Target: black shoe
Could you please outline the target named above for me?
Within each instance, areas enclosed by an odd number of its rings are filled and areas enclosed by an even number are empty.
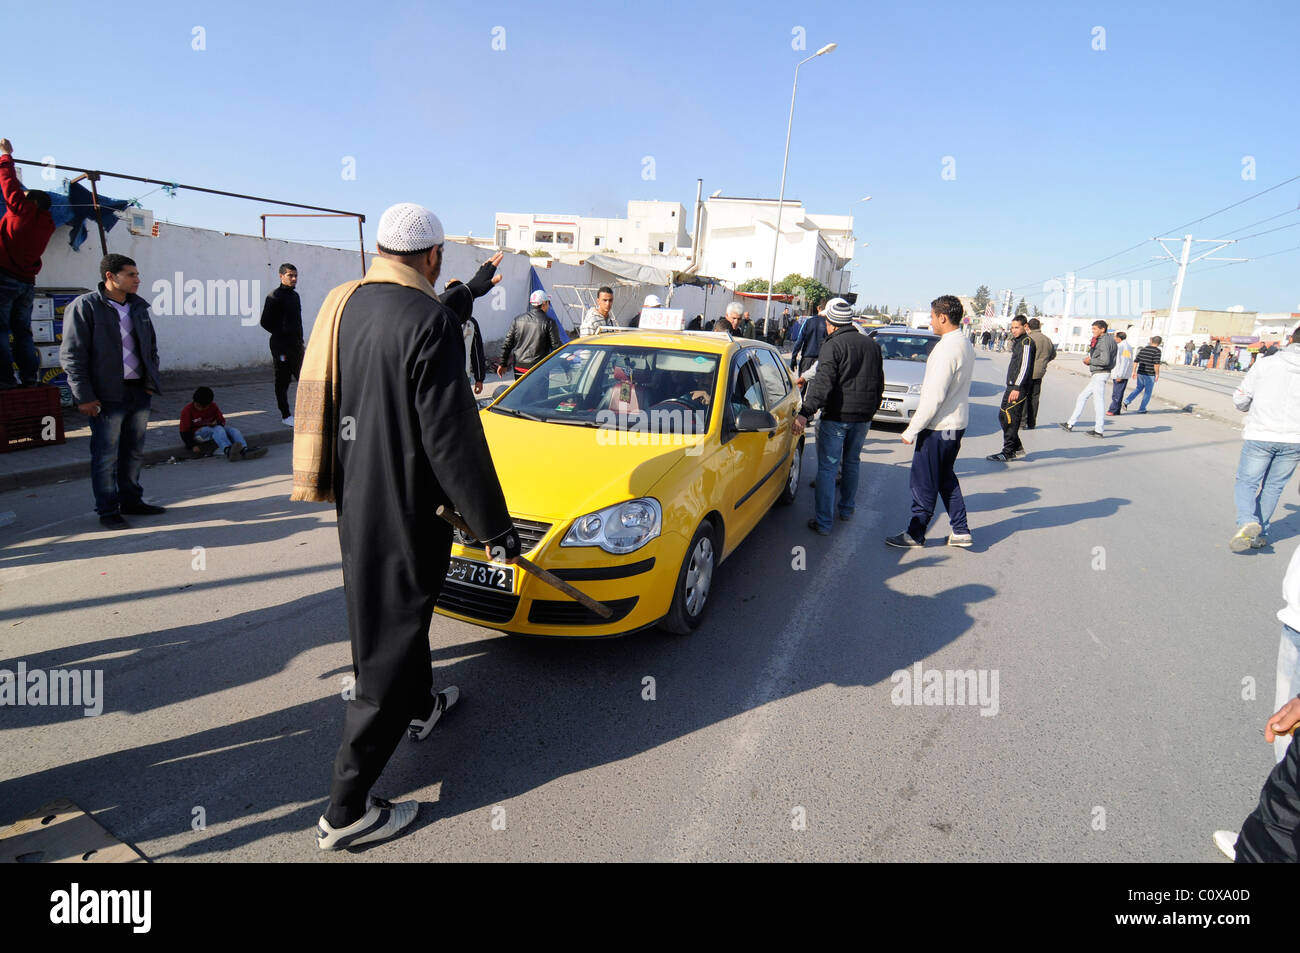
[[[905,531],[894,536],[887,537],[885,541],[887,545],[899,548],[919,548],[924,546],[924,542],[915,540]]]
[[[111,529],[122,529],[129,528],[127,521],[118,513],[101,515],[99,519],[102,525]]]
[[[1000,453],[989,455],[985,458],[988,460],[994,462],[1008,463],[1015,459],[1014,454],[1010,455],[1004,452],[998,452]]]
[[[143,501],[135,504],[123,504],[120,508],[121,513],[133,515],[158,515],[166,512],[165,508],[145,503]]]
[[[820,528],[815,518],[809,519],[807,524],[810,529],[821,536],[829,536],[831,531]]]
[[[1073,432],[1073,426],[1066,422],[1062,422],[1058,424],[1061,428],[1067,432]]]
[[[267,452],[267,448],[246,446],[240,450],[240,457],[244,459],[255,459],[264,456]]]
[[[1085,432],[1091,436],[1098,438],[1103,438],[1103,434],[1095,430],[1091,429]]]

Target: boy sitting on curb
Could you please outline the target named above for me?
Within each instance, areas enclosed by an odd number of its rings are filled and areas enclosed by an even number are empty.
[[[249,447],[242,435],[235,427],[227,425],[219,407],[215,404],[213,390],[203,385],[193,393],[193,400],[182,409],[180,420],[180,434],[187,447],[198,453],[200,441],[213,440],[230,462],[261,457],[267,452],[265,448]]]

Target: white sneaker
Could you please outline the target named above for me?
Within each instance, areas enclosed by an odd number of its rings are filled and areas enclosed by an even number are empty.
[[[455,686],[449,686],[440,692],[436,693],[433,710],[427,719],[413,719],[408,726],[408,737],[413,741],[420,741],[425,739],[440,719],[443,713],[455,705],[459,697],[459,689]]]
[[[1235,846],[1238,836],[1237,832],[1233,831],[1219,830],[1213,833],[1213,840],[1216,847],[1231,860],[1235,861]]]
[[[379,841],[395,835],[413,822],[418,812],[419,803],[413,800],[393,803],[371,795],[367,812],[361,819],[343,828],[333,828],[322,815],[318,822],[317,845],[322,850],[337,850]]]
[[[294,426],[294,416],[290,414],[290,416],[283,418],[282,422],[285,426],[292,427]]]

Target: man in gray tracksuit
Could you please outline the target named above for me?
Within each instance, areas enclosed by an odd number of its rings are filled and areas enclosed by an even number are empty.
[[[1093,401],[1095,412],[1095,428],[1086,432],[1093,437],[1103,437],[1105,418],[1105,387],[1117,359],[1117,344],[1109,333],[1106,321],[1099,319],[1092,324],[1093,335],[1088,356],[1082,361],[1090,370],[1090,379],[1078,396],[1074,410],[1068,421],[1059,425],[1066,431],[1072,431],[1090,397]]]

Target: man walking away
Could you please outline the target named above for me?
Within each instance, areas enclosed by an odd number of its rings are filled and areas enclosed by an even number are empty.
[[[1068,432],[1072,432],[1089,398],[1093,401],[1096,421],[1093,429],[1088,431],[1090,436],[1102,437],[1104,433],[1105,415],[1104,389],[1110,372],[1115,365],[1117,349],[1115,341],[1107,332],[1107,323],[1099,319],[1092,324],[1093,337],[1090,342],[1089,354],[1082,361],[1090,369],[1090,379],[1078,396],[1074,410],[1068,421],[1059,425]]]
[[[266,297],[260,323],[270,334],[269,345],[273,357],[275,377],[275,393],[283,424],[292,427],[294,422],[288,398],[288,389],[291,381],[299,378],[304,351],[304,336],[301,313],[301,303],[296,288],[298,277],[297,267],[290,263],[283,263],[279,269],[280,284]]]
[[[41,269],[43,254],[56,226],[51,215],[49,194],[40,190],[24,190],[16,174],[9,140],[0,138],[0,192],[3,196],[5,208],[0,224],[0,390],[21,386],[34,386],[38,380],[39,360],[31,330],[31,318],[34,302],[35,280]],[[20,378],[15,382],[12,370],[16,359]],[[10,348],[11,334],[13,339],[13,352]]]
[[[1021,316],[1015,316],[1010,325],[1011,355],[1008,365],[1005,393],[1001,403],[999,419],[1004,435],[1002,451],[988,456],[987,460],[1006,463],[1026,454],[1019,433],[1025,405],[1031,385],[1035,353],[1034,341],[1028,334],[1027,320]]]
[[[618,326],[612,312],[612,307],[614,298],[612,289],[608,286],[602,286],[598,289],[595,307],[588,308],[580,327],[580,336],[585,337],[596,335],[600,328]]]
[[[819,308],[819,313],[809,317],[802,327],[800,336],[791,354],[791,369],[796,371],[801,375],[818,360],[819,354],[827,335],[825,320]]]
[[[550,303],[549,295],[543,289],[531,292],[529,300],[530,309],[515,318],[503,343],[497,369],[498,375],[504,375],[506,368],[512,368],[517,379],[562,345],[555,323],[548,314]]]
[[[1282,493],[1300,461],[1300,330],[1299,326],[1291,336],[1289,345],[1272,358],[1257,362],[1246,375],[1234,393],[1234,404],[1248,414],[1243,432],[1243,442],[1235,483],[1235,495],[1237,531],[1230,541],[1230,550],[1238,553],[1267,545],[1270,520]]]
[[[942,499],[949,518],[950,530],[947,545],[966,548],[972,545],[964,499],[954,468],[968,420],[970,382],[976,359],[973,346],[959,334],[963,311],[960,299],[945,294],[931,303],[931,329],[941,337],[927,359],[918,407],[901,438],[904,443],[915,445],[910,472],[912,499],[912,516],[906,531],[885,540],[888,545],[901,548],[922,547],[933,516],[937,500]]]
[[[1132,348],[1127,341],[1126,332],[1120,331],[1115,334],[1117,349],[1116,364],[1111,374],[1112,388],[1111,402],[1106,416],[1115,416],[1120,414],[1123,395],[1133,371],[1134,363]]]
[[[1203,367],[1208,367],[1213,351],[1213,349],[1208,341],[1201,345],[1198,351],[1199,359],[1198,366]]]
[[[1026,410],[1024,425],[1025,429],[1035,429],[1037,422],[1041,390],[1048,364],[1056,358],[1056,347],[1041,330],[1041,321],[1037,318],[1030,318],[1028,324],[1030,337],[1033,342],[1035,356],[1030,396],[1025,406]]]
[[[317,844],[322,851],[348,848],[388,838],[414,821],[419,802],[390,803],[370,793],[404,733],[420,741],[458,697],[456,688],[433,694],[427,629],[450,561],[451,527],[435,514],[439,506],[454,507],[479,538],[488,541],[489,559],[510,563],[520,552],[520,542],[507,509],[468,382],[459,320],[435,296],[434,285],[442,265],[444,234],[436,215],[418,205],[404,203],[385,210],[378,227],[378,252],[364,278],[331,290],[316,319],[297,392],[292,499],[335,503],[356,692],[348,703],[327,808],[318,823]],[[355,424],[341,433],[340,420]]]
[[[1136,371],[1136,388],[1123,402],[1126,408],[1141,395],[1142,400],[1137,413],[1145,413],[1160,373],[1162,354],[1160,347],[1163,339],[1159,336],[1152,336],[1147,345],[1138,351],[1135,359]]]
[[[842,481],[839,485],[838,517],[842,522],[852,519],[859,476],[861,450],[872,419],[880,406],[884,388],[883,359],[879,345],[874,339],[860,333],[852,322],[852,310],[843,298],[834,298],[827,305],[824,321],[827,336],[820,349],[817,374],[813,379],[794,427],[795,438],[805,431],[809,419],[821,411],[816,438],[818,469],[815,491],[815,516],[807,522],[811,530],[823,536],[829,535],[836,492],[836,474],[842,470]]]
[[[165,508],[145,503],[139,482],[152,395],[160,393],[157,343],[146,300],[137,295],[141,280],[135,261],[118,253],[103,256],[98,267],[101,279],[97,290],[78,297],[66,308],[60,356],[77,409],[90,418],[92,487],[96,511],[102,524],[115,530],[128,527],[121,514],[156,515],[165,512]]]

